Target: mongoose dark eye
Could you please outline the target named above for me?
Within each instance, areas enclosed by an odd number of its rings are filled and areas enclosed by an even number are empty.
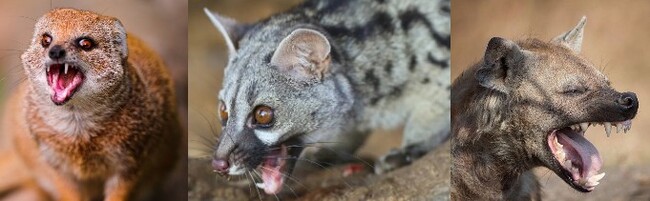
[[[261,105],[262,106],[257,106],[254,111],[253,125],[264,128],[269,128],[267,127],[273,126],[272,125],[274,118],[274,112],[272,108],[267,106]]]
[[[78,40],[77,45],[80,48],[87,51],[92,49],[95,45],[94,41],[88,38],[82,38]]]
[[[219,115],[222,125],[225,125],[227,121],[228,117],[228,112],[226,111],[226,107],[223,101],[220,101],[219,108]]]
[[[41,45],[45,48],[49,47],[52,41],[52,37],[48,34],[43,34],[41,38]]]

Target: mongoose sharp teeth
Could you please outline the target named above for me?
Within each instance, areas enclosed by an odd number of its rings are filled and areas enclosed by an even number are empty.
[[[603,123],[604,125],[607,136],[608,137],[610,137],[611,129],[611,123],[609,122],[605,122]]]
[[[64,66],[64,74],[67,74],[68,70],[69,64],[65,63]]]

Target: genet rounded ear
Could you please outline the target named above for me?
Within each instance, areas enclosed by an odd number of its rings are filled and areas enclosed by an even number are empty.
[[[271,59],[271,65],[277,68],[287,76],[293,79],[304,81],[314,80],[319,81],[323,79],[324,75],[328,72],[330,64],[330,56],[331,46],[327,38],[319,32],[311,29],[300,28],[295,30],[280,42]]]

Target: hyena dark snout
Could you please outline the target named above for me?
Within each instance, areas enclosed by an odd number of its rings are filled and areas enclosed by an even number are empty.
[[[638,109],[639,103],[638,105],[638,100],[636,94],[632,92],[624,92],[623,94],[622,92],[620,98],[617,99],[616,102],[623,112],[631,114],[633,114],[632,118],[636,113]]]

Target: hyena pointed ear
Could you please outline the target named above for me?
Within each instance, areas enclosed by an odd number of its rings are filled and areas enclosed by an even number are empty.
[[[330,63],[330,53],[331,47],[327,38],[319,32],[314,30],[301,28],[295,30],[280,42],[271,59],[270,64],[276,67],[281,71],[285,73],[292,78],[303,81],[316,80],[322,80],[324,74],[328,71]]]
[[[508,71],[513,63],[518,60],[518,57],[523,56],[522,51],[518,45],[514,42],[509,40],[498,37],[494,37],[489,42],[485,53],[483,66],[477,70],[475,77],[481,86],[499,91],[507,94],[508,92],[505,82],[506,76],[508,76]]]
[[[586,22],[586,16],[583,16],[576,26],[572,29],[571,30],[556,37],[552,40],[552,42],[564,45],[568,47],[577,53],[580,53],[583,39],[583,35],[584,29]]]
[[[208,8],[204,8],[204,11],[214,25],[222,35],[228,47],[230,55],[236,54],[238,48],[237,44],[241,38],[246,32],[250,27],[249,25],[241,24],[230,18],[222,16],[215,12],[210,11]]]

